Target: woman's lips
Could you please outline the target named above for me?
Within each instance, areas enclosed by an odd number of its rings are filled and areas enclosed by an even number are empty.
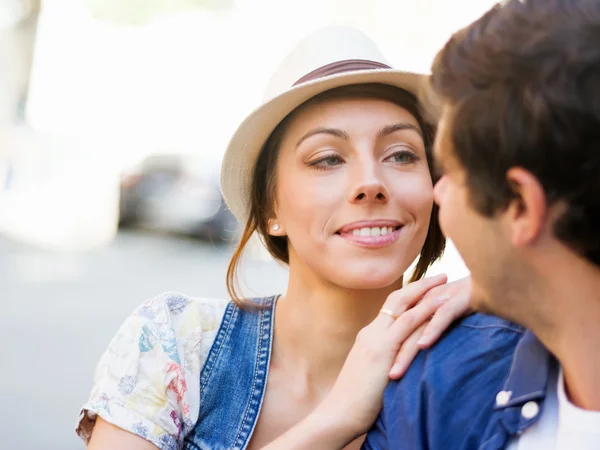
[[[383,227],[368,227],[356,228],[343,232],[337,233],[340,237],[350,242],[363,247],[374,248],[384,247],[390,245],[398,240],[403,226],[389,227],[385,226]]]

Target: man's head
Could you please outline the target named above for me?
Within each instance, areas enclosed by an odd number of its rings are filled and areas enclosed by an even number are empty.
[[[475,307],[515,319],[513,310],[519,307],[514,291],[523,299],[530,287],[545,276],[553,276],[550,261],[570,259],[600,272],[600,2],[596,0],[510,0],[496,6],[477,21],[454,35],[437,57],[433,67],[432,89],[443,100],[444,109],[436,143],[437,160],[445,174],[436,187],[436,200],[439,204],[442,229],[455,243],[472,272]]]

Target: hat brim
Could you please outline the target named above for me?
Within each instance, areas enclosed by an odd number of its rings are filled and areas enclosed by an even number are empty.
[[[250,194],[254,169],[259,153],[272,132],[283,119],[302,104],[321,93],[341,86],[357,84],[378,83],[399,87],[418,96],[427,78],[426,75],[389,69],[377,69],[338,74],[317,79],[294,87],[264,103],[247,116],[231,138],[223,158],[220,182],[224,200],[237,219],[244,224],[248,220],[250,209]]]

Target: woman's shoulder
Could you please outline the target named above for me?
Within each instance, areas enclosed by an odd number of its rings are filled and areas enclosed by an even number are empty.
[[[125,321],[109,348],[113,346],[115,341],[123,340],[122,335],[127,335],[138,340],[139,350],[143,352],[151,352],[157,344],[162,343],[157,350],[164,351],[169,348],[180,350],[192,346],[199,357],[200,364],[206,355],[218,330],[225,311],[230,301],[226,299],[203,297],[192,297],[176,292],[165,292],[141,304]],[[169,356],[178,361],[175,354]]]
[[[175,292],[166,292],[143,303],[128,316],[112,339],[97,366],[92,391],[89,399],[82,409],[77,429],[78,434],[87,442],[90,437],[96,419],[99,415],[106,421],[149,440],[160,448],[180,442],[182,436],[191,429],[196,421],[199,407],[199,376],[226,309],[230,301],[225,299],[191,297]]]
[[[212,331],[218,328],[225,310],[230,302],[228,299],[224,299],[205,297],[192,297],[176,292],[166,292],[155,297],[143,303],[133,312],[132,317],[138,318],[140,322],[150,322],[163,323],[167,322],[181,324],[185,324],[193,322],[201,327],[203,331]]]

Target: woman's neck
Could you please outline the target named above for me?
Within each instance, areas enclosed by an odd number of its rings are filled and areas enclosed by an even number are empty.
[[[318,279],[313,275],[291,268],[287,292],[278,302],[275,323],[274,359],[304,377],[306,382],[318,389],[329,389],[336,379],[355,340],[357,333],[375,318],[389,294],[402,286],[402,278],[387,288],[376,290],[360,290],[346,289]]]

